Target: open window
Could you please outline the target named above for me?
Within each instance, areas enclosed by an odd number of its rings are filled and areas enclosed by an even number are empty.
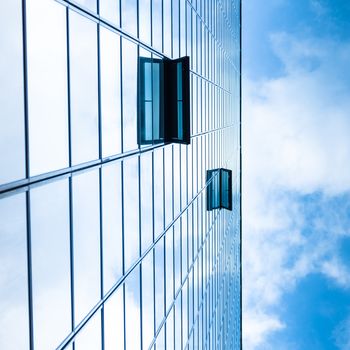
[[[139,145],[144,145],[162,142],[190,144],[190,133],[189,68],[189,57],[185,57],[175,60],[140,57],[138,65],[138,141]]]
[[[220,168],[220,169],[207,170],[207,176],[206,180],[208,184],[207,191],[207,211],[224,208],[225,209],[232,210],[232,171],[227,169]]]

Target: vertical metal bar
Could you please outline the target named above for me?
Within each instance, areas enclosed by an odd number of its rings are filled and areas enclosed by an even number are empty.
[[[240,152],[239,156],[240,160],[239,193],[240,193],[239,198],[239,204],[240,208],[239,215],[239,223],[240,227],[239,231],[240,239],[240,251],[239,255],[240,267],[239,273],[240,273],[240,330],[240,349],[242,350],[243,345],[242,342],[243,341],[242,336],[242,285],[242,227],[242,0],[240,0],[239,5],[239,22],[240,20],[239,26],[240,30],[239,39],[239,47],[240,45],[239,52],[240,62],[239,85],[240,96],[239,107],[239,146]]]
[[[101,160],[103,156],[102,141],[103,134],[102,133],[102,111],[101,100],[102,102],[101,93],[101,41],[100,26],[101,25],[97,24],[97,58],[98,80],[98,122],[99,144],[99,157]],[[99,169],[99,218],[100,240],[100,295],[101,299],[103,298],[104,288],[103,253],[103,208],[102,179],[102,166]],[[104,305],[102,305],[101,310],[101,349],[104,350],[105,345],[104,322]],[[100,15],[100,0],[97,0],[97,14]]]
[[[28,84],[27,49],[27,23],[26,0],[22,0],[22,34],[23,56],[23,86],[24,108],[25,150],[25,173],[27,180],[30,176],[30,166],[29,133],[28,97]],[[29,189],[26,192],[26,233],[27,255],[27,261],[28,303],[29,345],[31,350],[34,349],[34,338],[33,315],[33,304],[32,281],[32,268],[31,235],[31,226],[30,203],[30,194]]]
[[[142,208],[141,203],[141,156],[138,156],[138,187],[139,217],[139,256],[141,256],[142,252],[142,241],[141,237],[142,233],[142,227],[141,223],[142,217],[141,212]],[[142,292],[142,269],[143,265],[141,262],[139,270],[139,282],[140,290],[139,294],[140,304],[140,338],[141,350],[143,347],[143,313]]]
[[[70,236],[70,282],[71,291],[70,289],[71,297],[71,329],[73,332],[75,325],[75,315],[74,292],[74,236],[73,213],[73,179],[71,175],[69,178],[69,214]],[[72,167],[72,141],[71,102],[70,75],[70,35],[69,10],[67,6],[66,11],[66,24],[67,46],[67,86],[68,92],[67,96],[68,106],[68,139],[69,161],[69,166]],[[72,349],[74,350],[75,346],[75,342],[73,340],[72,345]]]

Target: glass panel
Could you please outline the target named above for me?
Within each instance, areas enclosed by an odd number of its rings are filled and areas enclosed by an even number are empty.
[[[101,106],[102,140],[102,156],[105,157],[113,155],[121,152],[121,93],[120,89],[121,85],[120,76],[120,36],[101,26],[100,36],[101,49],[100,53],[101,57]]]
[[[74,350],[83,350],[90,349],[97,350],[101,349],[101,313],[98,311],[88,323],[84,327],[78,335],[75,342]]]
[[[174,241],[173,234],[173,227],[171,227],[166,233],[165,237],[166,249],[166,259],[165,263],[166,273],[166,307],[166,311],[168,311],[174,297],[174,261],[173,250],[174,244],[173,246]]]
[[[163,185],[164,181],[163,170],[163,149],[155,149],[154,152],[154,169],[153,173],[154,193],[154,223],[155,237],[158,237],[163,230],[164,226],[164,207],[163,203],[164,199],[164,189]]]
[[[127,271],[139,256],[139,201],[138,168],[138,157],[134,157],[124,161],[124,248],[125,270]]]
[[[165,226],[169,225],[172,221],[173,217],[173,167],[172,160],[173,154],[172,149],[172,145],[168,146],[164,148],[165,171],[164,177],[165,183]]]
[[[153,199],[152,182],[152,154],[148,153],[141,156],[141,238],[142,252],[152,244],[153,238],[153,220],[152,203]]]
[[[102,168],[102,208],[103,242],[103,281],[104,293],[106,293],[118,280],[122,275],[122,207],[121,184],[121,176],[120,163],[115,163],[112,165],[107,165]]]
[[[138,148],[137,147],[137,46],[133,43],[125,39],[122,39],[122,48],[123,58],[122,62],[123,66],[122,70],[123,78],[123,142],[124,152]]]
[[[174,224],[174,283],[175,281],[174,287],[175,293],[177,292],[180,287],[181,283],[181,241],[180,220],[176,220],[178,221]]]
[[[32,264],[33,311],[34,319],[34,341],[35,349],[55,349],[70,331],[71,327],[70,273],[70,246],[69,201],[68,180],[66,179],[36,188],[31,191],[30,201],[31,207],[31,230]]]
[[[161,69],[162,61],[158,59],[154,59],[152,66],[152,75],[153,97],[153,140],[162,140],[164,136],[164,130],[163,132],[164,125],[161,121],[161,88],[162,84],[161,79],[162,79],[161,74]]]
[[[153,0],[152,5],[152,33],[153,45],[157,50],[162,51],[162,32],[163,34],[162,26],[163,22],[162,19],[162,0]]]
[[[72,164],[77,164],[98,158],[98,99],[97,76],[97,25],[88,19],[70,10],[69,16],[70,20],[70,62],[71,92],[71,108],[72,130]]]
[[[137,266],[131,273],[127,278],[125,285],[125,311],[126,333],[126,349],[140,349],[141,346],[140,331],[141,326],[140,321],[140,266]]]
[[[66,21],[65,7],[53,1],[39,0],[32,0],[27,3],[28,80],[29,145],[30,163],[30,175],[33,176],[41,173],[58,169],[68,166],[68,136],[67,91]]]
[[[137,34],[137,0],[121,0],[122,16],[121,15],[122,28],[127,32],[134,35],[135,37]]]
[[[174,349],[174,309],[172,309],[168,316],[166,323],[166,349]]]
[[[27,260],[26,231],[26,209],[25,194],[21,193],[11,197],[3,198],[0,201],[0,284],[0,349],[29,349],[28,329],[29,327],[28,323]]]
[[[165,263],[164,258],[164,238],[162,238],[157,244],[155,248],[155,315],[156,319],[155,322],[157,330],[164,316],[164,308],[165,304],[164,293],[165,268],[164,263]]]
[[[81,320],[100,299],[100,244],[99,215],[99,174],[97,170],[73,176],[73,230],[74,252],[74,282],[75,304],[75,318],[77,323]]]
[[[109,21],[118,26],[119,26],[120,21],[119,6],[119,0],[99,0],[99,3],[100,15]]]
[[[140,30],[139,31],[140,40],[146,43],[149,44],[151,43],[151,15],[150,10],[151,12],[151,0],[139,0],[139,26]]]
[[[24,127],[23,92],[23,75],[22,40],[21,13],[21,0],[13,1],[0,1],[0,31],[7,34],[0,36],[0,52],[5,53],[0,56],[0,74],[1,78],[0,83],[0,103],[2,110],[1,114],[0,143],[0,162],[1,166],[0,179],[0,184],[17,180],[25,177],[25,150]]]
[[[79,3],[83,6],[94,12],[96,12],[96,0],[75,0],[75,2]]]
[[[142,315],[143,337],[143,348],[147,350],[154,336],[154,301],[153,268],[153,250],[148,253],[148,254],[144,259],[142,263]]]
[[[104,332],[105,350],[111,350],[124,349],[124,318],[123,295],[123,287],[121,286],[107,301],[104,306]]]
[[[171,9],[171,1],[163,1],[163,21],[164,29],[163,27],[164,43],[164,54],[168,56],[168,57],[172,57],[172,36],[171,38],[172,31],[171,24],[172,26]]]

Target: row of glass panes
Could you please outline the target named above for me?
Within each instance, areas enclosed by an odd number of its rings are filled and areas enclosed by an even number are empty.
[[[102,157],[106,157],[137,148],[137,83],[137,45],[102,27],[98,37],[97,24],[73,11],[68,11],[68,21],[65,7],[53,1],[34,0],[27,3],[27,54],[28,76],[28,125],[30,177],[36,175],[93,160]],[[9,152],[2,152],[3,169],[0,180],[1,184],[17,180],[25,177],[25,137],[23,89],[21,42],[21,9],[19,3],[13,2],[9,11],[4,12],[12,21],[8,29],[11,34],[8,55],[9,69],[2,82],[8,86],[4,97],[3,110],[4,119],[1,135],[1,149],[7,148]],[[199,120],[208,118],[200,109],[196,112],[196,105],[201,106],[204,102],[196,92],[196,85],[203,86],[202,90],[208,89],[211,97],[209,101],[215,107],[221,104],[217,99],[221,90],[213,85],[193,75],[193,121],[193,132],[207,131]],[[100,66],[100,101],[99,96],[98,65]],[[214,110],[213,115],[220,120],[220,114]],[[101,130],[101,141],[99,137],[99,126]],[[122,77],[123,83],[119,84]],[[67,56],[69,63],[67,67]]]
[[[139,242],[143,248],[151,245],[152,237],[147,237],[147,230],[143,229],[140,237],[138,225],[132,222],[133,217],[129,217],[135,200],[132,195],[124,191],[124,218],[121,220],[121,209],[115,199],[121,197],[117,179],[120,174],[118,166],[111,165],[101,169],[101,194],[99,192],[99,171],[96,170],[73,176],[71,180],[65,179],[32,189],[29,194],[29,203],[30,221],[26,222],[26,201],[24,193],[1,199],[2,250],[1,256],[5,279],[2,290],[2,304],[1,329],[4,333],[2,348],[9,348],[12,341],[26,342],[28,313],[27,304],[27,267],[26,226],[30,226],[31,259],[30,263],[34,322],[34,341],[36,349],[54,348],[69,332],[71,325],[71,314],[70,301],[73,297],[74,309],[74,324],[78,324],[98,301],[130,267],[140,254]],[[171,307],[175,293],[181,286],[180,282],[186,278],[187,267],[191,269],[191,262],[196,260],[192,274],[194,279],[202,282],[195,288],[206,285],[216,260],[217,249],[221,246],[222,235],[218,229],[208,237],[202,236],[212,221],[200,224],[205,216],[204,193],[199,198],[182,218],[155,246],[154,253],[150,252],[142,261],[144,282],[141,288],[145,301],[145,311],[152,298],[158,303],[155,323],[158,327],[165,311]],[[139,287],[138,267],[126,279],[124,289],[124,299],[138,304]],[[125,310],[127,317],[133,317],[139,307],[137,304]],[[128,177],[130,164],[123,169],[125,187]],[[199,288],[197,299],[194,299],[194,310],[197,310],[201,293]],[[132,318],[126,327],[127,331],[135,332]],[[154,299],[150,293],[153,286],[156,288]],[[23,334],[23,337],[15,337],[14,332]],[[26,348],[25,344],[18,344],[17,348]],[[153,275],[152,270],[155,275],[154,286],[151,281]],[[198,260],[195,253],[201,249]],[[102,214],[99,210],[101,196]],[[74,284],[70,277],[70,272],[74,277]],[[101,242],[100,227],[103,231]],[[70,295],[72,287],[75,295]],[[101,331],[93,326],[95,332]],[[103,272],[103,281],[99,278]],[[70,226],[73,230],[70,237]],[[72,257],[72,267],[69,262]]]

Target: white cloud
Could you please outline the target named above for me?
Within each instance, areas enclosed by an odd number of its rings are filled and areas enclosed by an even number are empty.
[[[341,350],[350,350],[350,315],[348,318],[344,320],[334,329],[333,333],[333,337],[335,341],[336,346]]]
[[[347,287],[350,283],[350,273],[340,260],[335,260],[338,237],[349,233],[341,221],[342,217],[337,210],[323,207],[333,197],[350,191],[350,103],[350,74],[347,69],[350,52],[350,44],[314,38],[298,39],[284,33],[272,35],[271,40],[275,52],[285,66],[285,75],[276,79],[253,82],[248,80],[244,81],[243,113],[244,117],[243,134],[244,165],[243,194],[244,229],[243,274],[243,300],[244,314],[243,333],[245,349],[259,349],[265,346],[270,335],[287,327],[280,318],[278,310],[284,293],[292,290],[299,281],[310,273],[322,273],[340,286]],[[311,221],[299,197],[320,192],[321,207]],[[326,220],[322,211],[330,213]]]

